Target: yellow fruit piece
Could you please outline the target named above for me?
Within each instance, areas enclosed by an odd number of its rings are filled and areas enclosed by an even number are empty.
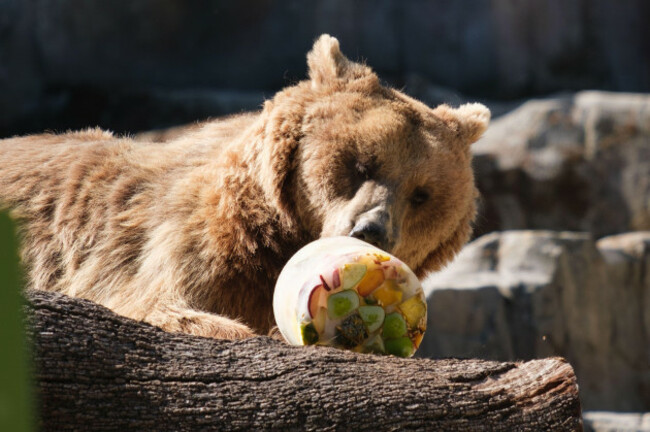
[[[401,302],[403,294],[401,290],[398,287],[397,283],[391,280],[386,280],[383,284],[372,293],[373,297],[383,306],[388,306],[397,303]]]
[[[379,269],[368,271],[360,282],[357,288],[359,294],[364,297],[368,295],[377,288],[384,282],[384,275],[383,270]]]
[[[423,338],[423,333],[420,333],[414,337],[413,340],[414,345],[416,349],[419,347]]]
[[[390,257],[386,255],[377,253],[376,253],[374,254],[373,254],[376,260],[380,262],[385,262],[390,260]]]
[[[360,257],[359,256],[358,262],[367,266],[368,270],[379,269],[382,267],[376,262],[377,260],[373,254],[368,253]]]
[[[399,305],[398,308],[404,316],[410,328],[416,328],[426,313],[426,304],[417,296],[413,296]]]

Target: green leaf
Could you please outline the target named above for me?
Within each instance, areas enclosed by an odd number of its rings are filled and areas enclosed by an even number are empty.
[[[16,431],[21,432],[34,430],[34,416],[31,387],[28,375],[28,358],[25,344],[20,291],[22,284],[20,275],[16,241],[13,223],[5,213],[0,213],[0,345],[2,352],[0,356],[0,431]]]

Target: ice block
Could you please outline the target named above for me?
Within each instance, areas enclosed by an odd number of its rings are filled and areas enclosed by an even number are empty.
[[[294,345],[325,345],[362,352],[368,352],[408,357],[412,356],[419,346],[426,328],[427,314],[425,297],[419,280],[406,264],[388,253],[358,239],[350,237],[332,237],[317,240],[300,249],[286,264],[277,280],[273,301],[273,309],[278,328],[288,342]]]

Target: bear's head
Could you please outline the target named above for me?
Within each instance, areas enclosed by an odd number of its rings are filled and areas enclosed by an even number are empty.
[[[321,35],[308,55],[309,79],[282,91],[265,103],[261,174],[264,190],[275,206],[314,238],[325,236],[350,235],[370,242],[402,259],[421,276],[446,264],[469,238],[476,211],[477,192],[471,167],[470,145],[481,137],[488,124],[491,112],[481,104],[467,104],[455,109],[442,105],[432,109],[396,90],[381,85],[378,78],[369,67],[349,60],[340,52],[338,40],[328,35]]]

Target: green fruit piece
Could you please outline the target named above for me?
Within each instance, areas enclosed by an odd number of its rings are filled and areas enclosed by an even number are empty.
[[[344,290],[351,289],[358,284],[365,275],[367,270],[367,266],[363,264],[347,264],[342,267],[341,275],[342,283],[342,287]]]
[[[399,337],[399,338],[387,340],[384,341],[386,353],[401,357],[409,357],[413,354],[414,350],[412,341],[407,337]]]
[[[358,313],[354,313],[342,321],[341,325],[337,327],[336,338],[339,345],[348,348],[352,348],[363,343],[368,336],[365,324]]]
[[[365,345],[366,349],[370,352],[373,352],[383,354],[386,352],[385,349],[384,341],[382,339],[379,335],[375,335],[375,336],[367,341]]]
[[[398,338],[405,335],[407,331],[407,326],[405,321],[401,314],[396,312],[390,314],[386,316],[383,325],[383,335],[384,339],[389,339]]]
[[[319,341],[319,335],[313,323],[309,323],[308,324],[304,324],[301,328],[302,340],[305,345],[312,345]]]
[[[379,306],[360,306],[359,309],[359,313],[363,321],[368,328],[368,332],[373,332],[381,327],[385,317],[385,313],[383,308]]]
[[[352,290],[346,290],[330,295],[327,300],[328,316],[332,319],[339,319],[344,317],[359,307],[359,298],[357,293]]]
[[[410,298],[399,305],[398,308],[403,314],[410,328],[417,328],[420,321],[426,314],[426,305],[417,295]]]

